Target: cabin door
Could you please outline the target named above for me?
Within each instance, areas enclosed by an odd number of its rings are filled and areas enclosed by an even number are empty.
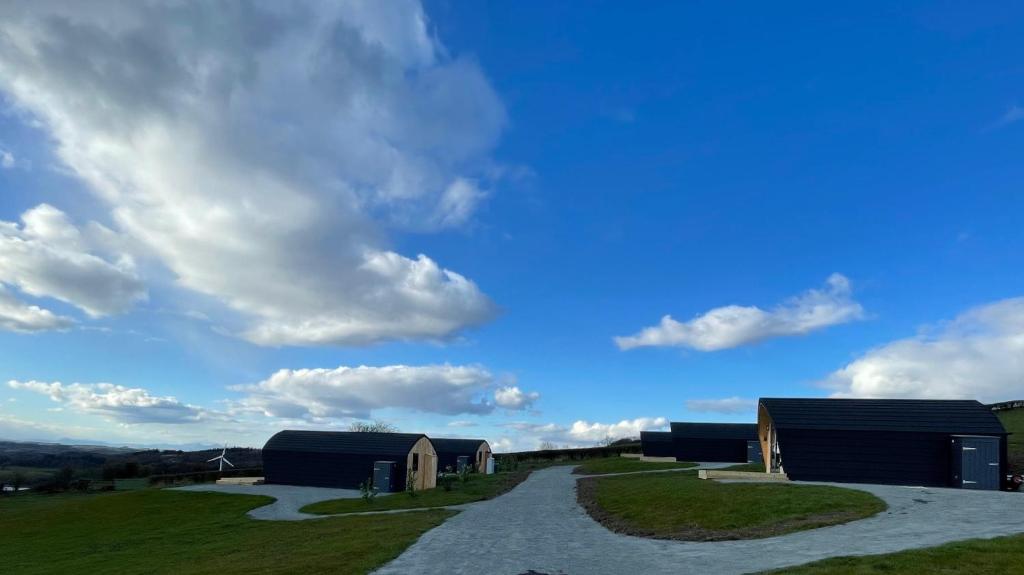
[[[954,480],[959,475],[960,485],[953,484],[964,489],[995,490],[1000,489],[1000,441],[998,437],[980,436],[955,436],[952,440],[954,469]]]

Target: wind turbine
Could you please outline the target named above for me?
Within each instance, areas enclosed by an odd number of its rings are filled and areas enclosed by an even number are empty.
[[[208,460],[208,462],[219,461],[219,467],[218,471],[223,471],[223,466],[225,462],[232,467],[236,467],[225,457],[226,451],[226,444],[222,451],[221,455],[217,456]]]

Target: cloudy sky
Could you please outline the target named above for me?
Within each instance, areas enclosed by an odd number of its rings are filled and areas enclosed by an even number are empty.
[[[638,9],[615,3],[580,7],[436,1],[179,3],[54,1],[0,4],[0,438],[151,444],[228,443],[257,446],[281,428],[339,429],[370,418],[438,436],[483,436],[501,450],[591,444],[680,421],[752,421],[758,396],[918,397],[1024,399],[1024,69],[1020,68],[1019,7],[905,7],[882,14],[837,12],[817,3],[785,8],[676,5]]]

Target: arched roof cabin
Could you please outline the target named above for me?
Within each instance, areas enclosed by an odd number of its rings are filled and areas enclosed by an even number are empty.
[[[423,434],[343,432],[286,430],[277,433],[268,440],[262,451],[265,482],[270,483],[355,489],[363,482],[374,476],[374,462],[394,461],[391,490],[379,485],[381,491],[403,490],[410,470],[415,472],[416,490],[436,487],[437,454],[429,438]]]

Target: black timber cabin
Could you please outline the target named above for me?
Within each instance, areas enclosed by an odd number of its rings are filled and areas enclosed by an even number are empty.
[[[675,451],[671,432],[647,431],[640,431],[641,451],[643,457],[675,457]]]
[[[671,431],[673,446],[673,451],[677,461],[706,462],[730,462],[745,463],[749,461],[748,452],[751,447],[750,443],[757,444],[757,424],[671,422]]]
[[[482,439],[466,439],[432,438],[431,441],[436,451],[438,459],[438,471],[445,472],[450,468],[454,473],[459,470],[458,462],[460,457],[466,457],[467,464],[480,473],[487,473],[487,461],[493,456],[488,442]]]
[[[263,466],[266,483],[355,489],[375,475],[375,462],[393,462],[394,466],[389,466],[391,485],[376,486],[382,491],[405,490],[409,469],[415,470],[416,489],[428,489],[436,486],[437,456],[432,444],[425,434],[286,430],[277,433],[268,440],[262,450]]]
[[[796,399],[762,398],[759,402],[758,431],[767,470],[784,473],[792,480],[867,483],[981,489],[1000,489],[1007,470],[1007,433],[996,415],[986,406],[974,400],[852,399]]]

